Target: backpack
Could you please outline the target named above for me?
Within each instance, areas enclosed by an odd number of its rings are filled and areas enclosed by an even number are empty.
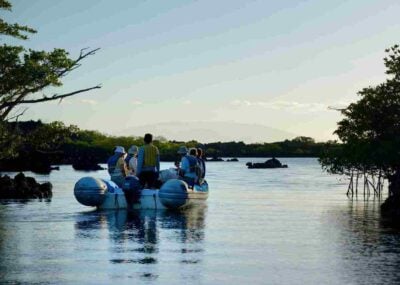
[[[187,160],[188,159],[190,167],[190,171],[191,173],[195,173],[198,178],[200,178],[202,174],[202,171],[198,161],[197,158],[194,157],[189,155],[186,155]]]

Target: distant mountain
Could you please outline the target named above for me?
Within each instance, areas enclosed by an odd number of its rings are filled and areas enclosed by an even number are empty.
[[[204,143],[222,141],[220,142],[233,141],[242,141],[247,143],[262,142],[272,142],[281,141],[287,139],[291,139],[297,136],[296,134],[261,125],[246,124],[230,122],[169,122],[167,123],[153,124],[134,127],[129,128],[115,134],[118,135],[128,135],[141,136],[148,132],[153,134],[155,136],[163,136],[169,140],[188,141],[193,139]]]

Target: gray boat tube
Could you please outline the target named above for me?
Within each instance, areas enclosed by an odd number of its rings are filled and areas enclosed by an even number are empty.
[[[176,209],[184,206],[188,201],[188,184],[184,181],[177,179],[170,179],[162,185],[159,191],[158,195],[161,202],[165,207],[172,209]]]
[[[177,179],[170,179],[162,185],[159,191],[158,196],[161,202],[166,208],[173,209],[183,208],[187,206],[196,204],[204,202],[208,197],[208,184],[204,183],[201,185],[195,185],[194,189],[190,189],[185,181]]]
[[[92,177],[84,177],[76,182],[74,189],[74,195],[78,202],[86,206],[97,206],[101,205],[104,201],[106,196],[106,192],[108,188],[106,183],[100,179]]]

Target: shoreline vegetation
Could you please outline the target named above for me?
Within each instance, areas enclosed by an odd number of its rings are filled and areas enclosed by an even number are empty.
[[[53,165],[70,164],[77,170],[100,170],[98,164],[105,163],[116,145],[121,145],[128,148],[132,145],[142,146],[143,141],[141,136],[109,136],[96,131],[82,130],[73,125],[67,126],[61,122],[44,123],[40,121],[34,121],[14,122],[6,124],[9,131],[14,133],[14,157],[0,159],[0,171],[32,171],[38,173],[50,173]],[[178,158],[177,153],[179,146],[184,145],[188,147],[200,147],[204,149],[207,157],[213,158],[209,161],[217,161],[221,157],[319,157],[327,143],[319,143],[308,137],[298,137],[292,140],[285,140],[280,142],[247,144],[243,142],[223,142],[203,143],[193,140],[187,142],[179,141],[169,141],[162,137],[156,137],[154,144],[159,148],[161,161],[174,161]]]
[[[395,45],[385,50],[384,63],[388,77],[385,81],[375,86],[369,86],[358,91],[359,99],[345,108],[337,109],[343,117],[335,132],[341,143],[333,142],[315,142],[313,138],[303,136],[279,142],[247,144],[243,142],[217,142],[203,144],[194,140],[186,142],[168,140],[162,137],[155,137],[154,143],[160,151],[160,158],[164,161],[176,161],[178,146],[199,147],[205,150],[205,155],[215,161],[222,157],[318,157],[322,168],[329,173],[351,177],[347,193],[351,197],[358,195],[358,179],[364,177],[364,196],[370,194],[369,185],[374,189],[374,194],[380,196],[384,179],[388,180],[389,197],[381,208],[383,215],[399,218],[400,214],[400,123],[400,45]],[[61,101],[66,98],[101,88],[99,84],[62,94],[45,95],[42,91],[49,87],[59,87],[63,85],[62,79],[71,72],[80,67],[83,60],[95,54],[99,49],[81,48],[79,55],[73,58],[65,49],[55,48],[50,51],[29,49],[12,40],[10,44],[6,42],[0,46],[2,73],[0,81],[0,173],[7,171],[32,171],[38,173],[48,173],[53,169],[52,165],[72,164],[75,169],[84,170],[100,170],[99,164],[105,162],[117,144],[127,148],[132,145],[142,146],[142,134],[132,134],[136,136],[109,136],[96,131],[81,130],[76,126],[67,126],[61,122],[43,123],[39,121],[17,122],[27,109],[21,107],[27,104],[39,104],[50,101]],[[16,23],[9,23],[0,18],[0,37],[25,40],[38,31],[30,27]],[[23,180],[21,174],[11,182],[16,185],[21,177],[22,181],[22,190],[29,186],[33,190],[39,187],[31,179]],[[12,11],[12,4],[7,0],[0,0],[0,11]],[[10,182],[8,176],[6,176],[2,184]]]

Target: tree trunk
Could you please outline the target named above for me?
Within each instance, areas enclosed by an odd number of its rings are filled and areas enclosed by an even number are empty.
[[[389,192],[389,196],[382,205],[381,208],[382,215],[383,215],[390,218],[400,218],[400,169],[397,169],[394,174],[388,176],[389,185],[388,188]]]

